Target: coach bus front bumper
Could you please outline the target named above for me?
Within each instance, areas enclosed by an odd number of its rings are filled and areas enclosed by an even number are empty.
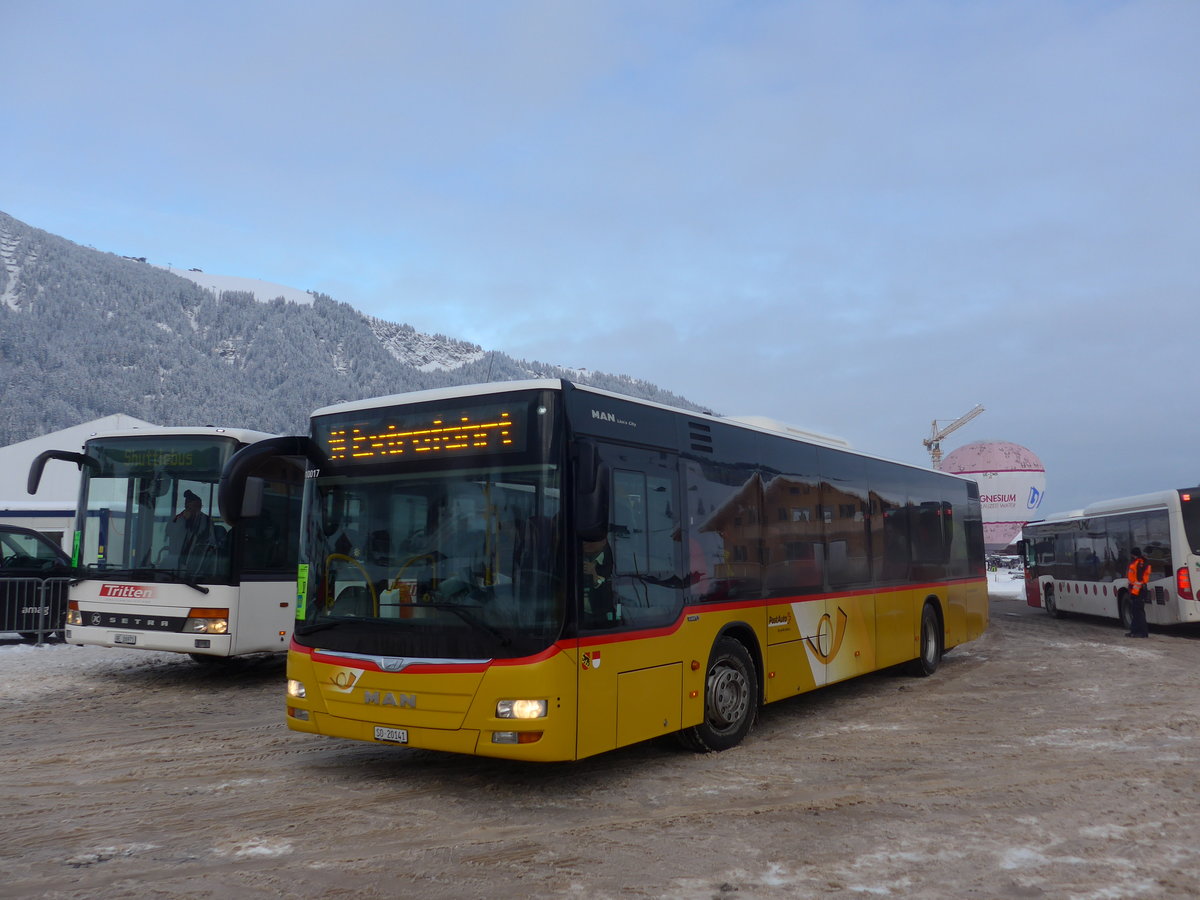
[[[432,750],[541,761],[568,760],[576,758],[575,658],[573,652],[556,647],[532,659],[496,661],[406,660],[402,671],[387,671],[377,662],[364,657],[326,653],[293,644],[288,656],[287,724],[291,729],[330,736]]]

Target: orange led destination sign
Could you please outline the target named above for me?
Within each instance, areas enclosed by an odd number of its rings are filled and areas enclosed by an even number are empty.
[[[451,415],[428,414],[417,415],[393,408],[379,410],[365,422],[361,413],[355,419],[341,418],[323,423],[323,434],[317,435],[324,445],[330,461],[347,462],[399,461],[427,456],[462,456],[520,449],[523,426],[518,425],[512,413],[505,408],[493,407],[458,411]]]

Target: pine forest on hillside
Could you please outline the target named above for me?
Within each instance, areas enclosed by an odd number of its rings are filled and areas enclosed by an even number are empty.
[[[0,447],[117,412],[165,425],[217,425],[286,433],[304,431],[311,410],[335,402],[450,385],[540,377],[566,377],[615,391],[688,408],[695,405],[638,379],[590,372],[583,375],[551,365],[526,362],[470,344],[366,316],[346,304],[317,293],[309,305],[277,299],[265,303],[244,292],[215,293],[156,266],[83,247],[0,214]]]

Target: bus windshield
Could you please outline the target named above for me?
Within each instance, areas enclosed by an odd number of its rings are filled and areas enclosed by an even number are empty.
[[[301,645],[379,656],[453,660],[507,658],[529,655],[547,647],[558,637],[563,624],[565,595],[560,534],[559,471],[555,465],[538,464],[327,476],[308,479],[304,504],[295,640]]]
[[[188,582],[231,583],[229,533],[216,508],[218,482],[224,464],[237,448],[234,439],[182,436],[96,438],[87,443],[86,454],[91,463],[83,468],[81,505],[76,540],[76,564],[100,577],[127,577]]]

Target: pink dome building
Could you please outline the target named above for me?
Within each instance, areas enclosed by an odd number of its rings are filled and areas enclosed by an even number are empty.
[[[1045,492],[1045,469],[1039,458],[1026,447],[1005,441],[977,441],[956,449],[943,459],[941,470],[970,477],[979,484],[983,518],[985,547],[990,551],[1000,550],[1012,543],[1027,522],[1041,518],[1039,511]]]

